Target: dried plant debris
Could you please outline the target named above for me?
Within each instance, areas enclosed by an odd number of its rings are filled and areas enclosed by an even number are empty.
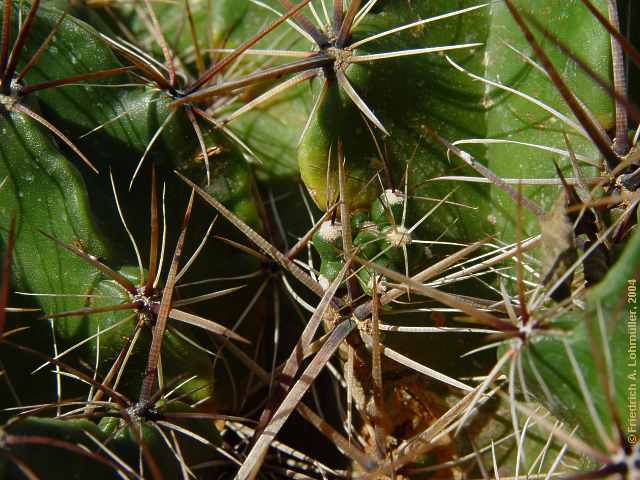
[[[638,123],[638,8],[633,2],[609,0],[408,1],[404,0],[1,1],[0,41],[0,463],[1,478],[66,478],[80,471],[97,478],[375,479],[464,478],[639,478],[636,401],[636,289],[640,271]]]

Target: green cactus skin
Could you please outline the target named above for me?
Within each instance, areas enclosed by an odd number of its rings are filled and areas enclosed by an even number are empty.
[[[61,252],[54,243],[38,232],[39,229],[71,243],[79,241],[96,256],[104,256],[108,250],[91,217],[88,197],[80,173],[56,149],[50,136],[38,125],[22,113],[3,113],[0,119],[0,128],[4,140],[0,146],[2,161],[0,165],[0,176],[9,178],[8,183],[0,193],[0,210],[2,214],[2,225],[6,228],[8,220],[14,212],[18,215],[17,244],[15,258],[15,275],[19,286],[27,291],[47,293],[68,293],[81,291],[87,287],[87,281],[92,282],[95,273],[90,266]],[[79,307],[78,301],[66,298],[42,297],[43,308],[47,311],[61,311]],[[28,203],[25,198],[31,199]]]
[[[352,64],[344,74],[392,135],[369,131],[356,107],[327,71],[224,125],[227,133],[198,118],[211,166],[210,182],[206,177],[200,144],[188,116],[191,108],[210,109],[217,122],[280,82],[274,79],[231,94],[174,108],[184,89],[201,71],[188,22],[181,15],[188,4],[201,49],[235,48],[275,18],[275,13],[249,0],[207,1],[152,3],[166,36],[190,79],[179,78],[174,89],[162,88],[136,71],[98,80],[99,86],[77,85],[35,91],[20,100],[60,129],[99,167],[101,176],[93,176],[68,148],[26,115],[0,107],[0,182],[8,178],[0,193],[0,251],[5,245],[8,223],[15,212],[18,220],[13,286],[25,292],[112,297],[37,296],[44,315],[132,300],[128,292],[39,233],[39,229],[65,243],[79,245],[138,285],[138,271],[112,202],[107,170],[113,171],[118,192],[126,190],[142,155],[153,141],[123,209],[145,258],[148,246],[147,206],[150,163],[167,186],[168,256],[175,245],[187,192],[170,171],[182,171],[284,252],[287,241],[304,234],[305,212],[296,195],[300,177],[317,207],[324,211],[338,199],[338,142],[344,152],[349,204],[353,246],[363,258],[410,276],[456,250],[435,245],[433,259],[416,240],[478,241],[493,233],[499,242],[512,242],[520,223],[523,236],[538,232],[540,220],[529,214],[518,224],[519,207],[499,189],[483,184],[430,180],[444,175],[478,175],[429,139],[427,125],[451,141],[472,138],[526,142],[564,150],[564,126],[527,100],[474,79],[448,61],[444,54],[390,59]],[[640,234],[637,230],[607,278],[586,294],[587,308],[561,315],[550,324],[564,332],[563,338],[535,334],[522,350],[525,380],[537,400],[592,444],[600,442],[563,343],[570,345],[592,394],[595,408],[607,429],[613,425],[591,346],[607,342],[611,350],[618,415],[624,420],[630,417],[626,322],[632,305],[621,306],[640,267]],[[12,435],[44,435],[96,450],[87,433],[108,444],[130,464],[137,465],[140,450],[131,428],[140,428],[164,475],[176,479],[183,473],[157,429],[162,415],[194,413],[193,402],[208,412],[232,408],[231,385],[250,386],[254,379],[215,338],[169,321],[161,352],[165,384],[181,377],[192,378],[173,394],[185,401],[156,402],[159,418],[134,416],[135,427],[128,426],[111,411],[101,422],[23,417],[2,427]],[[504,5],[493,2],[485,8],[387,36],[360,46],[351,54],[366,55],[428,46],[483,42],[474,49],[445,53],[466,71],[517,88],[567,115],[569,111],[551,83],[515,50],[533,56]],[[75,1],[39,62],[25,78],[25,86],[128,65],[127,57],[114,52],[101,34],[114,38],[126,28],[144,51],[163,64],[163,51],[138,13],[145,6],[105,2],[97,6]],[[241,298],[194,308],[224,324],[233,324],[250,302],[241,332],[256,342],[245,351],[271,369],[297,340],[297,331],[279,318],[281,345],[263,347],[272,327],[271,307],[285,319],[307,319],[286,293],[271,289],[281,278],[267,263],[261,265],[212,238],[187,280],[239,275],[249,278]],[[121,324],[63,358],[71,366],[96,366],[96,378],[103,378],[134,331],[136,320],[129,311],[29,322],[27,334],[15,338],[29,345],[45,343],[42,354],[53,357],[52,337],[59,352],[117,324]],[[513,3],[538,18],[583,56],[603,79],[610,80],[610,36],[577,0],[520,0]],[[496,363],[493,354],[460,360],[459,355],[483,341],[471,336],[447,338],[390,332],[384,335],[383,344],[457,378],[483,375]],[[460,145],[503,178],[556,177],[552,160],[558,159],[567,176],[573,176],[566,155],[498,142]],[[478,4],[476,0],[388,1],[379,2],[351,34],[350,43],[415,20]],[[10,450],[47,478],[72,478],[70,466],[95,478],[114,478],[114,469],[64,450],[12,446]],[[606,128],[612,126],[613,101],[549,43],[544,44],[574,90]],[[326,288],[344,265],[340,221],[327,221],[313,237],[320,283]],[[145,325],[116,391],[136,401],[147,364],[152,329]],[[39,10],[19,66],[24,66],[60,18],[65,1],[51,0]],[[309,50],[308,42],[286,24],[254,45],[253,49]],[[455,284],[448,291],[497,302],[494,278],[484,277]],[[248,54],[239,59],[230,78],[289,62],[288,58]],[[467,433],[485,445],[511,430],[495,433],[492,412],[481,412]],[[408,325],[439,324],[424,313],[396,316],[403,304],[381,308],[381,322]],[[181,418],[173,422],[218,446],[222,440],[211,420]],[[558,187],[522,187],[525,195],[549,211],[559,191]],[[212,448],[187,439],[183,452],[189,465],[212,460]],[[580,158],[598,159],[597,149],[583,135],[569,128],[568,135]],[[197,233],[184,251],[192,252],[212,217],[195,207],[192,224]],[[41,371],[34,402],[54,402],[58,393]],[[361,267],[357,274],[362,303],[372,297],[372,270]],[[88,386],[64,378],[62,397],[86,396]],[[449,192],[451,196],[410,237],[404,234]],[[242,416],[264,399],[263,390],[241,399]],[[227,224],[219,220],[214,235],[244,243]],[[509,452],[501,460],[501,475],[510,476],[518,460]],[[0,476],[20,478],[14,466],[0,458]],[[2,374],[25,367],[3,354]],[[535,457],[544,441],[535,429],[536,444],[525,451],[528,461]],[[597,312],[601,311],[608,332],[603,339],[598,333]],[[207,65],[227,54],[207,51],[202,58]],[[271,220],[270,206],[280,210],[283,227]],[[10,6],[25,15],[30,5],[16,0]],[[597,175],[597,166],[583,164],[584,176]],[[268,8],[286,9],[278,0],[264,0]],[[322,94],[319,80],[327,74],[330,88]],[[397,393],[393,378],[385,378],[387,392]],[[269,285],[262,299],[253,298],[262,285]],[[304,293],[302,298],[312,306],[318,300]],[[258,194],[270,193],[264,209]],[[431,464],[428,456],[415,463],[419,467]],[[311,120],[313,102],[323,95]],[[11,315],[10,327],[24,324]],[[606,1],[597,0],[597,7],[606,12]],[[322,16],[321,2],[314,0],[315,9]],[[476,448],[465,443],[465,455]],[[337,227],[328,236],[326,225]],[[445,315],[446,324],[457,315]]]
[[[385,225],[398,225],[402,223],[404,210],[404,206],[407,200],[402,192],[398,191],[389,190],[387,190],[373,202],[370,213],[371,221],[382,227]]]
[[[610,433],[613,423],[612,411],[606,397],[606,388],[613,388],[615,393],[615,408],[626,432],[635,428],[629,422],[632,406],[630,399],[637,387],[637,367],[633,353],[632,339],[636,307],[633,287],[637,284],[640,270],[640,231],[636,230],[619,259],[604,279],[586,294],[586,308],[582,311],[571,312],[560,317],[556,321],[566,332],[564,339],[575,357],[581,374],[589,387],[589,391],[597,416]],[[563,341],[557,338],[542,335],[534,338],[525,350],[526,359],[523,363],[527,378],[527,384],[534,389],[537,399],[558,416],[580,426],[578,434],[593,444],[600,444],[600,439]],[[604,344],[608,345],[611,362],[610,369],[601,364]],[[541,376],[552,398],[547,397],[535,373]],[[609,385],[603,385],[599,372],[605,371]],[[606,331],[604,337],[599,325],[599,316]]]
[[[568,150],[562,132],[566,132],[576,153],[591,159],[598,159],[600,154],[590,140],[570,126],[555,129],[562,122],[525,99],[499,89],[488,87],[485,137],[536,144]],[[546,75],[529,66],[515,50],[504,49],[505,42],[532,57],[529,46],[524,39],[505,5],[495,5],[491,11],[493,27],[486,48],[486,77],[514,87],[564,114],[570,114],[570,110]],[[579,2],[550,1],[538,6],[534,2],[516,1],[516,5],[520,10],[534,16],[545,15],[544,25],[573,51],[585,53],[580,56],[604,81],[610,81],[611,73],[610,39],[605,29],[594,21],[586,8]],[[483,158],[487,158],[487,165],[502,178],[554,178],[556,174],[553,162],[557,161],[567,177],[573,176],[569,158],[537,149],[510,144],[487,144]],[[563,77],[572,91],[582,93],[581,98],[606,130],[614,122],[611,98],[567,58],[543,38],[539,38],[556,67],[565,73]],[[500,190],[492,189],[491,200],[481,205],[484,215],[491,216],[495,234],[503,238],[515,238],[515,220],[518,214],[518,206]],[[523,195],[534,200],[547,211],[551,209],[557,196],[557,188],[532,185],[523,187]],[[523,236],[539,232],[538,220],[525,209],[522,224]],[[582,175],[597,175],[597,168],[580,161]],[[604,13],[607,9],[606,2],[592,2]]]
[[[335,85],[331,84],[324,95],[304,137],[299,147],[298,156],[299,167],[302,179],[315,202],[321,209],[325,209],[335,202],[339,195],[338,180],[338,142],[342,142],[345,156],[346,195],[353,210],[367,208],[373,199],[376,189],[376,184],[370,180],[375,176],[377,154],[366,136],[370,135],[362,123],[358,112],[349,99],[345,99]]]
[[[424,248],[411,243],[411,234],[402,224],[405,200],[403,194],[389,190],[373,201],[369,211],[360,210],[352,221],[352,243],[360,256],[385,267],[400,271],[405,271],[405,250],[408,262],[414,272],[424,264]],[[340,270],[344,262],[342,258],[342,230],[339,223],[325,221],[313,237],[313,244],[321,259],[320,273],[322,277],[322,282],[328,286]],[[369,296],[371,289],[371,272],[365,266],[356,273],[363,289]]]

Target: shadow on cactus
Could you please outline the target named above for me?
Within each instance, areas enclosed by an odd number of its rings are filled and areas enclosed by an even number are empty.
[[[77,246],[64,244],[45,232],[41,232],[61,247],[96,268],[110,281],[98,280],[85,298],[88,303],[99,303],[76,310],[46,314],[41,318],[56,319],[56,328],[61,345],[72,345],[56,355],[56,360],[88,345],[96,358],[96,371],[107,370],[102,382],[116,388],[129,364],[133,364],[135,373],[128,371],[125,377],[130,379],[123,389],[142,396],[141,403],[150,394],[148,385],[146,392],[137,392],[136,377],[149,370],[158,370],[160,346],[156,344],[164,337],[167,318],[188,325],[196,326],[221,337],[243,342],[248,341],[220,324],[182,310],[186,306],[231,294],[243,287],[236,287],[191,298],[173,299],[172,295],[177,283],[195,260],[213,225],[209,229],[200,247],[179,271],[178,266],[192,204],[187,205],[185,220],[165,286],[160,286],[160,276],[163,266],[166,231],[161,232],[155,174],[154,170],[152,177],[151,202],[151,234],[148,272],[144,271],[139,250],[134,238],[130,239],[138,261],[138,278],[133,281],[126,270],[114,271],[100,260]],[[206,348],[199,348],[188,329],[169,327],[164,350],[164,374],[170,380],[185,371],[187,364],[194,368],[186,368],[195,376],[184,388],[192,398],[204,402],[209,401],[213,393],[210,353]],[[146,361],[144,353],[155,345],[158,354],[148,360],[147,370],[141,370]],[[121,216],[120,204],[112,178],[116,206]],[[120,315],[112,316],[108,312],[132,312],[124,316]],[[149,346],[149,332],[155,332],[159,327],[162,333],[154,333]],[[122,215],[123,228],[130,234],[126,221]],[[122,303],[108,304],[112,299],[120,299]],[[102,392],[96,392],[95,401],[101,397]],[[190,351],[195,346],[198,354]],[[78,321],[71,317],[82,317]],[[129,339],[123,343],[120,338]],[[160,370],[161,385],[163,375]]]
[[[48,121],[27,105],[26,101],[30,94],[43,90],[56,88],[66,85],[109,77],[128,71],[131,67],[121,67],[91,72],[85,74],[33,84],[24,85],[25,79],[30,70],[36,65],[54,37],[59,26],[64,19],[64,13],[60,18],[44,41],[29,59],[24,59],[26,42],[29,37],[32,26],[37,17],[40,7],[40,0],[33,2],[23,22],[19,26],[15,41],[11,45],[13,25],[12,18],[16,18],[21,11],[14,8],[14,3],[10,0],[3,0],[3,12],[2,35],[0,43],[0,103],[3,115],[23,115],[33,120],[48,130],[75,152],[82,160],[88,166],[97,173],[97,169],[89,160],[61,130]],[[22,68],[18,69],[18,64],[23,64]]]
[[[0,213],[3,257],[13,258],[10,290],[8,265],[2,270],[2,363],[8,391],[25,389],[12,373],[26,371],[16,354],[29,355],[45,363],[30,377],[39,395],[22,406],[19,394],[3,403],[8,420],[0,434],[0,468],[11,478],[47,476],[46,455],[66,462],[53,476],[84,465],[93,476],[133,478],[408,478],[635,477],[637,470],[626,356],[631,297],[638,266],[636,139],[627,130],[639,121],[632,94],[626,95],[622,53],[637,61],[637,51],[620,34],[615,0],[460,2],[281,0],[75,3],[66,13],[4,1],[0,52],[4,105],[27,109],[56,128],[51,137],[34,116],[5,108],[2,118]],[[65,140],[83,135],[78,144],[116,175],[80,176],[70,163],[80,151]],[[35,298],[45,312],[40,321],[22,320],[8,306],[7,295]],[[131,243],[138,262],[135,267],[117,266]],[[209,293],[197,289],[223,280],[239,286]],[[196,194],[220,216],[212,241],[211,212],[195,202]],[[111,202],[122,178],[130,186],[137,188]],[[134,218],[151,195],[151,208],[144,221]],[[14,51],[32,54],[12,66]],[[6,83],[16,72],[27,84]],[[111,228],[121,220],[126,236]]]

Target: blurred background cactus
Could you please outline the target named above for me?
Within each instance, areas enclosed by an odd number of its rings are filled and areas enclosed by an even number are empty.
[[[640,270],[638,122],[638,8],[632,1],[598,0],[166,0],[2,0],[0,32],[0,252],[3,258],[0,291],[0,470],[2,478],[399,478],[639,478],[640,452],[637,446],[636,287]]]

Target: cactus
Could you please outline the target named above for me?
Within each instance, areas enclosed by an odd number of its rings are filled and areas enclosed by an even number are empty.
[[[640,461],[637,443],[635,307],[639,265],[637,123],[635,72],[640,57],[633,25],[638,13],[633,2],[602,0],[405,1],[401,0],[234,0],[155,2],[2,0],[0,33],[0,377],[1,392],[0,469],[3,478],[61,478],[89,474],[98,478],[533,478],[604,478],[608,475],[637,479]]]

